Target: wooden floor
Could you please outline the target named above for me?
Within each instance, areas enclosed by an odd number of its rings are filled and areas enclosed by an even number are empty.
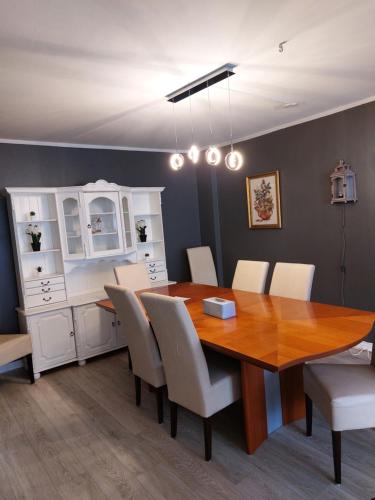
[[[83,367],[72,365],[46,374],[32,387],[20,372],[0,375],[0,499],[7,499],[117,499],[121,498],[158,499],[321,499],[369,499],[375,496],[375,432],[371,430],[343,433],[343,485],[337,487],[332,481],[333,471],[329,430],[321,418],[315,415],[312,438],[305,438],[303,421],[277,430],[251,457],[245,454],[240,404],[234,405],[214,418],[213,460],[207,464],[203,459],[203,439],[200,419],[185,411],[180,413],[177,440],[169,438],[169,417],[165,400],[166,417],[164,425],[157,425],[154,395],[143,387],[141,408],[135,408],[133,377],[128,370],[126,353],[122,352],[90,361]]]

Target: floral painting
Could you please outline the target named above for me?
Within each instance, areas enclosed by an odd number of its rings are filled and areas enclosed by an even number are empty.
[[[279,171],[275,171],[268,173],[254,176],[246,178],[248,207],[249,227],[254,229],[259,228],[281,228],[280,190],[279,175]]]

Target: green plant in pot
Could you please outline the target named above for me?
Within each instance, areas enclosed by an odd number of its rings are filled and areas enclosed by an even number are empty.
[[[35,225],[29,224],[26,230],[26,235],[27,233],[30,237],[31,235],[31,246],[33,251],[40,251],[41,247],[41,238],[42,234],[39,229],[38,225]]]
[[[138,233],[139,241],[141,242],[145,242],[147,241],[147,237],[146,230],[147,227],[144,220],[140,220],[136,222],[136,229]]]

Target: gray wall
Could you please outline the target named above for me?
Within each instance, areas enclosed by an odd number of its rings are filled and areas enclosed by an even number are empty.
[[[330,185],[329,176],[337,160],[342,158],[351,164],[357,175],[358,203],[346,207],[347,232],[346,283],[346,305],[375,311],[375,102],[241,143],[235,146],[245,155],[245,165],[240,172],[231,172],[222,166],[217,168],[219,219],[224,277],[225,284],[230,287],[237,259],[267,260],[273,264],[277,261],[313,263],[317,266],[312,296],[313,300],[334,304],[340,303],[340,259],[341,245],[340,228],[343,206],[330,205]],[[270,171],[280,169],[283,226],[281,230],[252,230],[248,229],[245,181],[246,176]],[[213,200],[203,195],[209,180],[203,170],[208,166],[201,164],[202,171],[198,176],[202,244],[213,244],[216,236],[209,221],[213,216]]]
[[[162,198],[168,269],[170,279],[181,281],[190,279],[185,254],[186,247],[200,245],[200,235],[199,211],[195,169],[187,168],[177,173],[170,170],[168,163],[168,155],[161,153],[154,153],[48,147],[0,144],[0,189],[12,186],[58,186],[81,185],[102,178],[110,182],[131,186],[166,186]],[[0,197],[0,271],[2,281],[0,291],[0,332],[17,331],[18,325],[14,309],[18,304],[15,276],[5,199]]]

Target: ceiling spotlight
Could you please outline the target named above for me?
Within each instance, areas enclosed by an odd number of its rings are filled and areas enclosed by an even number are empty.
[[[221,153],[219,149],[215,146],[210,146],[207,150],[205,154],[206,160],[208,164],[212,166],[216,166],[220,163],[221,159]]]

